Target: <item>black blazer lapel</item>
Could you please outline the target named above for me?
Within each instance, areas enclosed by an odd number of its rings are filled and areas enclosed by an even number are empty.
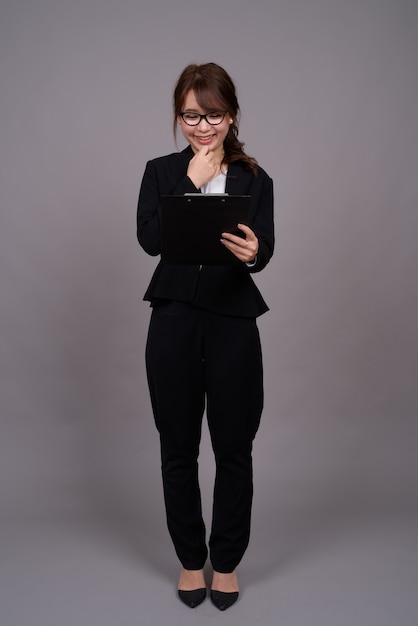
[[[226,184],[226,192],[230,195],[245,195],[250,184],[252,176],[250,171],[245,170],[242,166],[235,163],[228,164],[228,170]]]

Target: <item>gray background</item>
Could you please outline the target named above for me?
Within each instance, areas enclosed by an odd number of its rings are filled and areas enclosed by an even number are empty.
[[[414,0],[176,0],[1,0],[0,26],[1,356],[0,522],[0,621],[2,626],[214,624],[415,626],[417,622],[418,528],[417,476],[418,162],[417,102],[418,8]],[[236,82],[242,110],[241,139],[275,180],[277,244],[274,260],[256,280],[272,310],[259,320],[265,359],[266,408],[255,448],[256,490],[252,542],[241,568],[242,599],[222,617],[208,602],[189,613],[174,597],[178,566],[165,528],[156,433],[152,422],[143,361],[149,309],[141,299],[156,263],[136,244],[135,215],[138,190],[146,160],[176,150],[171,133],[171,93],[176,78],[186,63],[212,60],[226,67]],[[205,511],[209,520],[213,466],[207,434],[204,430],[201,467]]]

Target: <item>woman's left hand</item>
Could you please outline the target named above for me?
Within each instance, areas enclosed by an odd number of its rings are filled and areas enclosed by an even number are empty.
[[[241,261],[247,263],[253,262],[257,255],[259,246],[258,239],[253,231],[247,226],[243,224],[238,224],[238,228],[245,234],[245,239],[230,233],[222,233],[222,237],[221,241],[225,247],[229,250]]]

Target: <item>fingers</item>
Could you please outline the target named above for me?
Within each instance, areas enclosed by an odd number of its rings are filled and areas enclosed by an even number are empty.
[[[231,233],[222,233],[222,238],[232,241],[237,244],[245,247],[254,242],[259,242],[255,234],[249,226],[242,224],[238,224],[237,226],[245,235],[245,239],[238,235],[234,235]]]
[[[240,230],[243,231],[246,236],[246,239],[253,239],[251,238],[257,239],[255,235],[255,234],[250,227],[244,224],[239,224],[237,225]]]
[[[245,239],[239,236],[228,233],[222,233],[221,243],[229,250],[240,260],[244,262],[252,262],[258,254],[258,239],[252,229],[243,224],[238,224],[238,228],[246,235]]]
[[[208,146],[201,146],[201,147],[191,160],[189,164],[187,174],[197,188],[199,188],[210,180],[215,176],[217,169],[217,164],[213,152],[210,151]]]
[[[198,146],[198,150],[195,155],[196,158],[198,155],[203,156],[207,155],[209,152],[209,146],[205,145],[200,145],[202,146]]]

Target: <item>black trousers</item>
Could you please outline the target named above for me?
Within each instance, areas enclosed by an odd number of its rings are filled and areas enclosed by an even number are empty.
[[[209,542],[211,563],[216,571],[227,573],[233,571],[243,557],[249,541],[253,489],[252,444],[259,425],[263,403],[263,378],[260,339],[255,319],[218,315],[184,303],[172,302],[153,307],[146,349],[147,374],[156,425],[160,435],[163,485],[168,527],[178,557],[185,569],[202,569],[208,556],[198,477],[198,459],[202,422],[205,406],[216,464],[212,524]]]

